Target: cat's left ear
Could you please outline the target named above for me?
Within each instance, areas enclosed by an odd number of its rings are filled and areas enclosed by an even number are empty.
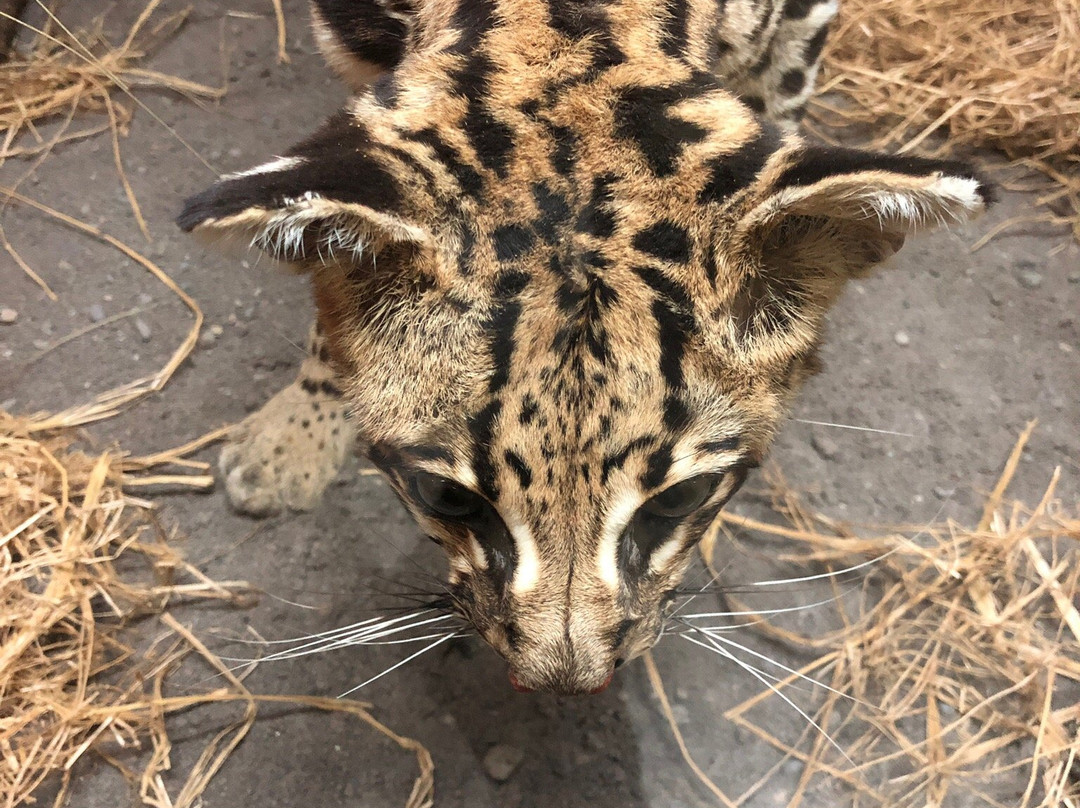
[[[993,200],[993,188],[964,162],[889,155],[847,148],[805,146],[794,152],[768,183],[766,195],[740,219],[732,236],[750,256],[767,265],[802,253],[801,264],[824,260],[836,270],[856,275],[878,263],[899,249],[907,235],[967,221],[982,213]]]
[[[824,311],[837,299],[847,279],[861,275],[899,250],[907,236],[939,226],[964,222],[980,214],[993,199],[992,188],[965,163],[886,155],[850,149],[797,145],[763,173],[743,212],[723,237],[721,247],[730,267],[728,297],[736,342],[751,353],[809,346],[816,339]]]

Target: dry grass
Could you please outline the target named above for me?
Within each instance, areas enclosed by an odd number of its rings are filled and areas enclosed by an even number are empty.
[[[811,512],[778,481],[774,504],[787,523],[776,526],[727,513],[722,525],[781,538],[793,549],[782,560],[833,571],[877,559],[853,610],[842,607],[841,585],[836,583],[837,609],[844,628],[826,636],[804,637],[763,621],[759,626],[768,637],[818,657],[799,671],[834,689],[818,689],[812,717],[845,747],[847,760],[809,727],[795,743],[776,728],[775,710],[788,708],[777,701],[766,714],[754,709],[777,697],[770,689],[730,710],[726,716],[776,748],[783,756],[806,764],[788,808],[800,807],[810,790],[828,780],[846,783],[857,804],[901,808],[958,804],[1018,808],[1075,808],[1080,802],[1080,612],[1080,510],[1065,508],[1053,497],[1059,474],[1055,472],[1042,500],[1032,509],[1003,499],[1031,431],[1031,425],[1017,443],[977,525],[967,527],[951,522],[893,530],[881,538],[865,538],[820,514]],[[724,805],[742,805],[769,781],[778,764],[751,789],[738,797],[719,796]],[[798,701],[806,682],[790,675],[777,688]],[[748,609],[732,597],[733,608]]]
[[[811,109],[817,119],[831,127],[857,126],[874,132],[876,146],[904,152],[939,143],[939,151],[991,147],[1046,179],[1035,187],[1041,212],[1022,220],[1067,224],[1080,240],[1080,66],[1080,5],[1074,0],[843,0],[827,47],[819,97]],[[837,104],[831,101],[833,91],[843,96]]]
[[[153,474],[161,466],[180,462],[198,443],[150,457],[127,458],[117,452],[91,456],[71,449],[72,431],[42,430],[41,422],[0,413],[0,708],[0,804],[6,808],[27,804],[38,787],[49,778],[60,783],[55,805],[64,805],[73,767],[86,754],[96,752],[134,784],[144,805],[179,808],[196,805],[203,790],[253,724],[260,701],[352,714],[415,756],[421,771],[405,804],[409,808],[431,805],[434,766],[424,746],[394,733],[371,716],[368,704],[356,701],[252,694],[224,664],[172,616],[170,609],[187,601],[215,599],[234,604],[250,592],[245,583],[211,581],[182,559],[148,503],[127,493],[134,479],[146,484],[201,484],[199,476]],[[162,774],[171,768],[167,716],[196,706],[233,701],[243,707],[242,714],[214,735],[178,788],[168,789]],[[221,676],[216,687],[184,696],[169,696],[166,679],[197,660]],[[137,638],[156,635],[148,647],[134,648]]]

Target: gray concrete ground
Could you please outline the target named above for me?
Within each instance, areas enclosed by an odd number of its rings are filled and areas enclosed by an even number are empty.
[[[974,255],[967,248],[995,223],[1028,210],[1031,197],[1007,193],[989,217],[960,231],[916,239],[887,270],[853,285],[832,317],[824,372],[809,384],[795,416],[911,433],[909,438],[790,423],[776,446],[772,459],[812,503],[840,519],[917,522],[941,515],[971,520],[1024,423],[1040,418],[1014,493],[1031,499],[1040,493],[1055,465],[1065,466],[1062,493],[1076,498],[1080,444],[1080,252],[1060,236],[1027,232],[1002,237]],[[466,642],[437,650],[376,683],[362,694],[391,728],[425,742],[435,757],[439,806],[702,806],[716,804],[682,764],[639,662],[626,666],[605,694],[584,700],[520,695],[509,690],[504,666],[485,648]],[[101,447],[113,441],[134,452],[166,448],[243,417],[292,378],[311,313],[304,281],[205,252],[171,225],[182,198],[213,180],[213,175],[147,113],[139,112],[122,147],[124,162],[152,232],[153,243],[143,242],[123,195],[106,136],[60,147],[23,185],[25,192],[144,249],[198,300],[220,337],[201,345],[164,392],[90,431]],[[417,568],[439,575],[443,562],[377,477],[358,475],[354,460],[317,511],[255,522],[230,512],[221,493],[162,497],[164,517],[182,528],[187,555],[217,578],[246,578],[270,594],[248,613],[193,608],[182,616],[205,636],[252,627],[271,639],[320,631],[362,618],[381,602],[376,591],[424,584]],[[15,411],[61,408],[160,367],[190,324],[184,308],[144,270],[109,250],[25,209],[8,208],[1,219],[7,236],[60,295],[52,303],[0,253],[0,306],[18,311],[17,322],[0,326],[0,403]],[[301,0],[287,0],[291,65],[276,64],[270,0],[203,1],[180,32],[153,56],[154,68],[208,83],[228,83],[222,103],[197,105],[164,92],[144,91],[138,96],[219,171],[244,169],[297,140],[334,109],[344,95],[314,53]],[[206,806],[388,806],[402,804],[415,771],[412,758],[348,717],[269,709],[205,794]],[[655,651],[688,743],[703,768],[731,794],[751,785],[775,759],[768,749],[721,718],[725,709],[759,690],[759,684],[721,660],[673,638]],[[335,695],[404,655],[394,648],[349,650],[260,668],[248,682],[258,691]],[[129,804],[128,787],[103,769],[82,769],[70,804],[90,808]],[[745,552],[722,546],[725,580],[734,585],[778,573],[775,544]],[[219,710],[200,710],[177,722],[175,768],[182,772],[224,717]],[[40,348],[91,320],[143,306],[141,334],[133,317],[108,325],[39,357]],[[485,775],[482,759],[496,743],[516,747],[524,759],[503,784]],[[799,771],[788,765],[747,806],[783,805]],[[775,733],[790,736],[802,729],[798,715],[774,699],[762,715]],[[811,588],[773,592],[755,605],[787,606],[824,596]],[[137,0],[112,5],[108,29],[119,32],[143,5]],[[731,507],[741,513],[765,513],[753,482]],[[834,807],[848,801],[826,783],[806,803]],[[826,627],[826,611],[799,614],[790,624],[812,631]],[[750,634],[745,641],[791,663],[806,660]],[[5,185],[28,169],[12,160],[0,172]],[[84,19],[89,10],[71,2],[63,10],[70,20]]]

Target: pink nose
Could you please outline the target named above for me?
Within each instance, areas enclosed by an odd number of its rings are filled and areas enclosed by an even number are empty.
[[[523,693],[530,693],[535,690],[522,684],[517,678],[512,668],[508,670],[508,675],[511,686],[516,692]],[[614,669],[612,669],[605,680],[601,685],[594,689],[587,691],[588,695],[596,695],[605,691],[612,681],[614,674]]]

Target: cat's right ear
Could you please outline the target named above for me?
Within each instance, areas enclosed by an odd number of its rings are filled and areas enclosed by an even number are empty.
[[[222,177],[216,184],[187,200],[177,222],[182,230],[260,250],[277,260],[302,266],[358,261],[364,252],[377,252],[389,243],[406,242],[422,245],[428,242],[431,234],[416,222],[394,166],[376,158],[366,146],[363,128],[340,115],[309,140],[290,150],[286,155],[246,171]]]

